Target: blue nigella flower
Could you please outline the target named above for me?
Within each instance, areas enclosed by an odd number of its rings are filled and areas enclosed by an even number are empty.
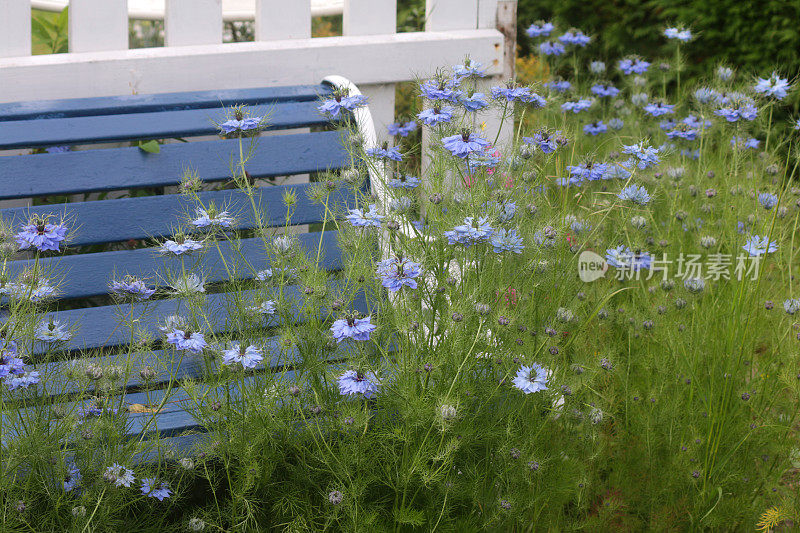
[[[490,238],[494,231],[490,225],[487,217],[482,217],[476,220],[474,217],[465,217],[463,225],[456,226],[453,230],[445,232],[444,236],[448,238],[449,244],[461,244],[467,246],[486,241]]]
[[[463,64],[454,66],[453,70],[456,76],[463,78],[470,77],[476,78],[485,76],[485,70],[480,62],[474,62],[467,58]]]
[[[243,117],[238,119],[236,118],[230,119],[220,124],[219,126],[223,134],[231,134],[238,131],[243,132],[257,130],[264,117]],[[322,106],[320,106],[321,111]]]
[[[758,78],[757,82],[754,88],[754,92],[781,100],[786,97],[787,91],[791,88],[787,78],[780,78],[777,73],[773,73],[768,79]]]
[[[770,242],[767,236],[762,237],[758,235],[753,235],[748,239],[746,243],[742,248],[752,256],[759,256],[768,253],[772,253],[778,250],[777,244],[774,241]]]
[[[734,73],[732,69],[728,67],[720,66],[716,69],[716,74],[719,79],[723,81],[727,81],[730,80]]]
[[[567,166],[567,171],[573,176],[579,178],[579,181],[595,181],[603,178],[608,169],[608,164],[600,162],[595,162],[590,160],[581,163],[575,166]]]
[[[677,28],[673,27],[671,28],[667,28],[664,32],[664,36],[670,39],[675,39],[681,42],[687,42],[691,40],[692,36],[691,31],[686,29],[680,30]]]
[[[144,281],[129,276],[127,276],[120,281],[115,280],[110,283],[110,292],[116,295],[132,299],[138,301],[142,301],[148,299],[155,293],[155,289],[148,289]]]
[[[523,240],[517,233],[515,229],[508,230],[501,228],[501,229],[494,231],[490,239],[491,244],[495,253],[500,253],[508,251],[521,254],[523,249],[524,249]]]
[[[46,218],[34,217],[30,219],[28,224],[22,227],[21,231],[16,234],[15,239],[21,250],[24,250],[32,247],[40,251],[59,251],[61,242],[65,241],[68,230],[65,225],[48,223]]]
[[[548,389],[547,385],[548,381],[548,370],[537,363],[533,363],[529,366],[521,366],[513,380],[514,386],[526,394],[534,393]]]
[[[636,144],[623,146],[623,153],[633,155],[636,160],[636,165],[638,168],[643,170],[657,165],[660,163],[660,159],[658,155],[660,148],[645,146],[643,142]]]
[[[404,123],[394,123],[387,126],[388,133],[393,136],[407,137],[411,133],[416,130],[416,122],[413,121],[409,121]]]
[[[619,61],[618,63],[618,67],[625,75],[636,74],[643,74],[647,71],[651,63],[637,58],[627,58]]]
[[[618,95],[620,91],[612,85],[608,84],[596,84],[591,87],[591,92],[601,97],[614,97]]]
[[[800,118],[798,118],[794,126],[795,131],[796,130],[800,130]]]
[[[533,137],[524,137],[523,140],[526,144],[536,145],[541,149],[543,153],[548,154],[552,153],[558,148],[556,137],[546,132],[536,132]]]
[[[421,180],[415,176],[399,174],[387,182],[389,187],[400,189],[412,189],[417,188],[421,184]],[[371,207],[372,208],[376,204],[372,204]]]
[[[423,97],[430,100],[444,100],[456,104],[462,95],[462,91],[458,87],[461,81],[459,78],[451,79],[442,78],[437,80],[429,80],[422,83],[418,86]]]
[[[381,223],[385,216],[378,213],[376,204],[370,204],[368,212],[365,212],[360,209],[350,209],[346,219],[350,221],[353,226],[360,227],[371,226],[376,227],[380,227]]]
[[[66,341],[70,339],[72,335],[67,326],[54,319],[52,317],[42,321],[37,327],[35,331],[35,338],[40,341],[52,343]]]
[[[605,258],[608,264],[616,268],[636,270],[645,269],[649,269],[651,265],[651,256],[646,252],[633,253],[626,245],[621,245],[616,248],[607,249]]]
[[[354,370],[347,370],[337,379],[341,396],[361,394],[366,399],[370,399],[378,392],[379,380],[374,372],[361,373]]]
[[[627,180],[631,176],[631,172],[622,166],[617,164],[613,164],[608,166],[608,170],[603,174],[603,179],[618,179]]]
[[[760,140],[753,138],[748,138],[733,136],[730,143],[732,148],[742,150],[747,149],[751,149],[755,150],[759,148],[760,144]]]
[[[583,130],[584,134],[595,136],[602,133],[606,132],[608,128],[602,121],[596,121],[598,122],[591,123],[584,126]]]
[[[241,365],[243,368],[250,369],[254,368],[263,361],[263,357],[262,353],[256,346],[252,345],[245,347],[235,342],[230,349],[223,351],[223,355],[222,364],[228,366]]]
[[[525,103],[534,105],[536,107],[544,107],[546,103],[545,99],[535,93],[531,92],[530,88],[526,87],[512,86],[497,86],[491,88],[491,94],[494,99],[501,100],[505,100],[509,102],[519,101]]]
[[[649,114],[654,117],[657,117],[673,113],[675,105],[673,104],[667,104],[659,102],[655,102],[647,105],[643,108],[645,112]]]
[[[172,492],[167,482],[158,483],[155,478],[144,478],[142,480],[141,493],[146,496],[152,497],[162,501],[166,498],[169,498]]]
[[[118,487],[124,487],[129,488],[135,480],[134,474],[132,470],[116,463],[106,468],[103,476],[106,480]]]
[[[422,272],[422,265],[418,263],[396,257],[382,260],[378,263],[377,272],[378,278],[381,279],[382,286],[391,292],[397,292],[404,286],[414,289],[418,287],[416,279]]]
[[[527,35],[530,37],[548,37],[554,28],[554,25],[549,22],[539,21],[530,25],[526,30]]]
[[[336,320],[332,325],[330,329],[337,342],[340,343],[348,338],[359,341],[369,341],[370,333],[378,327],[370,323],[371,317],[359,318],[352,316],[346,317],[348,318]]]
[[[646,205],[651,201],[651,197],[643,186],[629,185],[621,190],[617,197],[622,200],[629,200],[639,205]]]
[[[163,243],[160,249],[162,253],[167,254],[180,255],[192,252],[203,248],[203,244],[190,238],[180,236],[173,240],[168,240]]]
[[[191,332],[187,330],[175,329],[168,333],[166,339],[168,343],[174,345],[176,350],[185,350],[195,354],[201,353],[207,345],[203,334],[198,332]]]
[[[40,382],[40,375],[38,371],[29,371],[20,373],[7,375],[4,379],[4,382],[10,392],[18,388],[26,389],[31,386]]]
[[[81,472],[75,464],[70,464],[72,465],[68,465],[68,469],[63,482],[63,488],[65,492],[70,492],[77,488],[81,481],[82,477]]]
[[[471,96],[462,98],[460,103],[467,111],[472,112],[476,112],[489,106],[489,103],[483,93],[476,92]]]
[[[350,96],[346,94],[335,94],[333,98],[324,101],[318,108],[319,111],[333,118],[337,118],[341,111],[352,111],[366,105],[367,103],[367,97],[363,95],[356,95]]]
[[[752,121],[757,117],[758,110],[752,102],[746,98],[729,98],[727,104],[728,104],[714,111],[716,115],[724,117],[729,122],[736,122],[741,119]]]
[[[192,225],[199,228],[216,227],[230,228],[234,220],[226,210],[218,213],[212,211],[211,215],[205,208],[198,207],[196,210],[196,218],[191,221]]]
[[[449,106],[441,107],[435,106],[425,110],[418,114],[418,119],[426,125],[430,126],[434,126],[438,124],[451,122],[453,116],[454,108]]]
[[[777,196],[771,193],[763,192],[758,195],[758,200],[761,205],[764,209],[770,210],[777,205],[779,200]]]
[[[539,44],[539,52],[544,55],[560,56],[565,53],[565,48],[561,43],[553,41],[545,41]]]
[[[379,146],[367,149],[365,154],[378,159],[387,159],[398,162],[402,161],[402,155],[399,146],[389,148],[385,143],[383,147]]]
[[[591,37],[584,34],[581,30],[575,29],[571,29],[563,34],[558,38],[562,43],[584,47],[591,41]]]
[[[545,87],[555,92],[561,93],[565,92],[573,87],[570,82],[566,80],[553,80],[545,83],[544,84]]]
[[[485,148],[489,146],[489,142],[465,129],[461,134],[443,138],[442,143],[447,150],[456,157],[465,158],[474,153],[479,152],[483,152]]]
[[[567,112],[571,111],[576,114],[591,107],[593,103],[593,101],[589,99],[580,99],[576,101],[569,101],[562,104],[561,107],[562,111]]]

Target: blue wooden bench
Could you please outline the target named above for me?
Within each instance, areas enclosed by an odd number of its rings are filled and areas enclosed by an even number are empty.
[[[25,362],[42,374],[37,393],[47,398],[54,417],[69,409],[85,409],[95,391],[78,386],[69,376],[79,358],[82,370],[91,362],[101,369],[124,367],[127,379],[117,396],[126,415],[129,435],[157,433],[183,444],[191,443],[202,429],[187,408],[179,380],[191,378],[202,383],[217,367],[202,356],[187,356],[176,362],[169,347],[130,353],[130,329],[120,325],[120,307],[108,299],[110,280],[127,274],[148,279],[148,287],[155,288],[161,282],[152,276],[170,260],[160,256],[153,240],[171,238],[177,222],[193,212],[196,204],[182,195],[168,192],[179,184],[187,167],[195,168],[204,183],[224,183],[231,179],[231,157],[238,155],[238,139],[215,139],[162,144],[159,153],[149,153],[137,147],[102,147],[57,153],[0,156],[0,200],[49,197],[126,190],[139,191],[133,197],[38,205],[0,210],[0,217],[16,231],[33,216],[65,216],[74,233],[69,243],[71,254],[53,254],[39,261],[38,268],[61,275],[58,298],[42,319],[53,318],[74,328],[73,336],[55,352],[42,342],[25,351]],[[245,104],[253,117],[268,114],[268,130],[312,127],[312,132],[261,136],[246,169],[253,179],[331,171],[351,166],[350,156],[341,141],[341,135],[318,110],[319,99],[333,93],[329,84],[322,85],[0,104],[0,150],[147,140],[216,136],[231,106]],[[267,226],[285,225],[284,193],[294,191],[297,201],[290,224],[313,224],[323,221],[324,206],[311,201],[306,193],[311,184],[260,186],[254,193]],[[241,240],[241,249],[233,250],[224,242],[204,257],[202,267],[207,283],[230,281],[225,264],[235,255],[242,258],[250,268],[239,270],[237,278],[244,279],[269,266],[262,239],[254,237]],[[247,196],[241,190],[228,188],[198,193],[203,205],[224,206],[230,213],[241,213],[236,229],[245,230],[257,227]],[[134,304],[133,316],[139,316],[139,308],[148,308],[136,327],[158,339],[160,320],[183,311],[180,301],[163,294],[153,302]],[[316,254],[321,242],[324,269],[335,272],[343,263],[335,231],[299,234],[299,246]],[[268,329],[278,324],[274,320],[264,323],[264,369],[268,370],[292,364]],[[208,294],[205,306],[216,318],[211,330],[223,336],[230,327],[226,317],[226,293]],[[9,261],[4,275],[10,279],[33,267],[33,258]],[[107,243],[123,243],[146,239],[150,247],[99,251]],[[352,205],[353,192],[336,190],[329,207]],[[300,299],[303,286],[285,286],[284,290]],[[156,371],[146,384],[139,371],[146,367]],[[170,398],[155,415],[152,407],[160,403],[169,388]],[[257,380],[259,374],[252,374],[246,379]]]

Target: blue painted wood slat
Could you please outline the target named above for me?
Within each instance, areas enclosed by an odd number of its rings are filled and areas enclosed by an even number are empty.
[[[213,141],[162,145],[160,154],[149,154],[135,147],[52,154],[0,157],[0,199],[21,198],[147,187],[158,187],[179,184],[185,169],[194,167],[203,181],[216,182],[230,179],[231,173],[230,164],[231,154],[238,153],[238,140]],[[257,148],[245,169],[255,178],[290,175],[331,170],[350,166],[349,155],[341,144],[340,133],[333,131],[259,138]]]
[[[127,274],[148,280],[149,287],[163,285],[165,281],[156,275],[168,271],[180,271],[182,263],[186,265],[187,270],[199,261],[199,269],[193,269],[197,273],[202,272],[207,283],[230,279],[225,266],[237,262],[239,279],[250,279],[256,272],[269,266],[263,242],[260,238],[241,239],[241,246],[238,250],[232,247],[229,241],[219,241],[219,251],[214,244],[209,243],[201,256],[199,252],[184,256],[182,260],[161,256],[157,248],[152,248],[39,258],[38,267],[41,276],[51,279],[51,284],[58,281],[58,298],[82,298],[108,294],[108,284],[114,276],[120,278]],[[338,270],[341,265],[341,255],[337,242],[337,231],[327,231],[323,233],[305,233],[298,236],[300,247],[306,253],[316,253],[321,239],[324,252],[320,266],[326,270]],[[23,271],[33,269],[35,259],[9,261],[6,271],[13,279]]]
[[[167,195],[151,196],[4,209],[0,211],[0,218],[11,225],[15,231],[28,222],[32,215],[65,217],[74,234],[67,245],[76,246],[171,236],[177,224],[194,218],[196,204],[180,194]],[[254,200],[261,214],[264,226],[284,226],[286,222],[286,208],[283,202],[284,194],[293,192],[297,200],[290,219],[292,225],[307,224],[322,221],[324,214],[324,204],[311,201],[307,194],[313,184],[265,186],[254,190]],[[249,199],[241,190],[204,191],[198,194],[201,203],[207,207],[213,202],[218,210],[225,209],[237,219],[236,229],[250,229],[257,226]],[[328,208],[334,213],[348,205],[353,206],[356,201],[351,190],[339,189],[330,196]]]
[[[0,104],[0,121],[107,115],[188,109],[212,108],[242,104],[255,105],[267,102],[307,101],[331,94],[332,90],[327,84],[230,90],[165,93],[148,95],[143,94],[106,97],[17,102]]]
[[[181,138],[205,135],[216,135],[219,131],[218,125],[230,118],[226,109],[198,109],[81,117],[11,121],[4,122],[0,128],[0,149],[27,148],[150,139]],[[250,117],[266,117],[266,130],[273,130],[326,125],[330,121],[318,112],[316,101],[303,102],[290,102],[250,107]]]

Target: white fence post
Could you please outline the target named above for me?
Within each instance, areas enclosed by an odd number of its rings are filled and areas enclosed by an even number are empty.
[[[374,35],[390,35],[396,33],[397,15],[397,0],[345,0],[343,16],[343,34],[347,36]],[[359,89],[368,97],[370,110],[376,129],[379,140],[386,136],[386,127],[395,121],[395,84],[383,84],[365,85],[359,84]],[[386,61],[392,61],[392,57],[387,57]]]
[[[71,0],[69,7],[69,18],[68,27],[70,52],[89,52],[119,50],[127,50],[129,41],[127,0]]]
[[[223,26],[221,0],[166,0],[164,25],[165,31],[165,46],[178,46],[212,44],[222,44]]]
[[[31,8],[29,0],[0,0],[0,57],[27,56],[31,54]]]
[[[311,37],[311,13],[310,0],[256,0],[255,23],[255,41],[279,40],[284,39],[302,39]]]

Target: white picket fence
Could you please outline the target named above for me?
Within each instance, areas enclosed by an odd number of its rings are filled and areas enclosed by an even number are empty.
[[[255,42],[222,43],[223,14],[221,0],[165,0],[165,48],[128,49],[128,0],[69,0],[69,53],[31,56],[31,0],[0,0],[0,102],[48,99],[259,87],[319,83],[326,75],[337,74],[352,80],[370,99],[370,106],[378,130],[395,120],[395,84],[427,75],[440,67],[459,63],[467,55],[486,66],[494,84],[513,74],[516,0],[426,0],[425,32],[396,33],[397,0],[343,0],[343,36],[311,39],[311,0],[254,0]]]

